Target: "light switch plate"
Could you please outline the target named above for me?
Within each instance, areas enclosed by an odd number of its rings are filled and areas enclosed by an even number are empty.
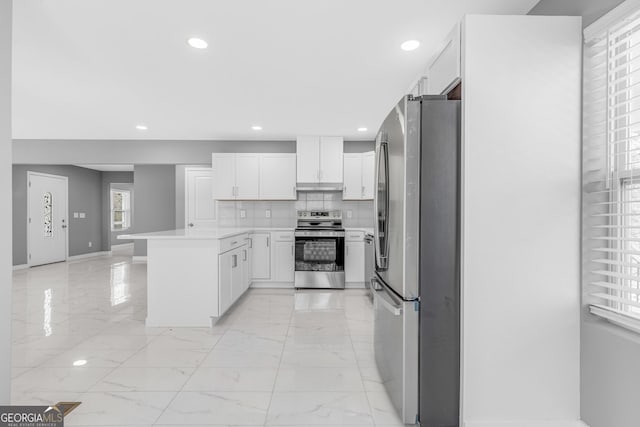
[[[347,218],[350,219],[352,218],[353,214],[352,210],[347,210]]]
[[[267,218],[271,218],[271,211],[270,209],[266,209],[265,212],[265,217]]]
[[[246,210],[244,209],[240,209],[240,218],[246,218]]]
[[[80,212],[79,214],[79,218],[83,219],[86,218],[86,214],[84,212]]]

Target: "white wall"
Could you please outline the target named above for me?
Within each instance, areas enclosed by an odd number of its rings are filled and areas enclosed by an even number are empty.
[[[462,393],[462,416],[465,426],[579,426],[579,340],[580,286],[579,282],[581,82],[581,19],[568,17],[508,16],[466,16],[463,31],[463,220],[462,301],[463,306]]]
[[[3,231],[0,237],[0,405],[8,404],[10,400],[11,362],[11,288],[12,284],[11,267],[12,252],[11,245],[11,220],[11,198],[6,196],[11,194],[12,188],[12,174],[11,159],[12,155],[11,132],[11,39],[12,17],[12,1],[0,1],[0,164],[0,194],[5,194],[5,208],[0,210],[0,223],[4,224]]]

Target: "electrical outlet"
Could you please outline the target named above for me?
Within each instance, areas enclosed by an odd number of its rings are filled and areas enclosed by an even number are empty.
[[[86,218],[86,214],[84,212],[80,212],[79,214],[79,218],[83,219]]]
[[[246,210],[244,209],[240,209],[240,218],[246,218]]]
[[[352,210],[347,210],[347,218],[350,219],[352,218],[353,214]]]
[[[92,247],[92,243],[90,240],[88,243],[88,247],[91,248]]]
[[[74,212],[73,214],[73,218],[77,219],[78,217],[79,219],[79,214],[78,212]]]
[[[267,218],[271,218],[271,211],[270,209],[266,209],[265,212],[265,217]]]

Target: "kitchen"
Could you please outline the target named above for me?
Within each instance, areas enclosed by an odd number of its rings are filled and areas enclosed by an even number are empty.
[[[605,182],[598,175],[581,190],[581,169],[601,157],[581,156],[583,98],[583,48],[600,49],[602,29],[637,10],[633,3],[557,8],[546,1],[458,2],[445,7],[407,0],[418,13],[408,15],[389,4],[314,5],[308,9],[288,0],[276,2],[290,14],[277,14],[265,3],[251,2],[251,14],[238,4],[219,5],[131,2],[130,14],[97,0],[103,19],[84,3],[68,0],[60,7],[13,2],[14,39],[13,172],[13,249],[12,362],[9,383],[14,404],[82,402],[65,420],[70,425],[359,425],[627,427],[626,412],[614,417],[594,360],[606,360],[588,331],[629,323],[627,311],[615,309],[636,304],[607,293],[587,294],[590,285],[622,290],[635,286],[599,280],[581,286],[581,211],[581,193]],[[37,85],[31,77],[38,61],[51,62],[53,80]],[[587,273],[635,282],[632,276],[597,267]],[[118,22],[126,29],[112,41],[99,23]],[[374,21],[368,26],[358,16],[360,7],[369,7]],[[614,266],[631,262],[603,257],[592,262]],[[101,100],[93,104],[53,102],[62,99]],[[239,27],[251,28],[264,37],[239,34]],[[88,34],[72,47],[69,34]],[[36,54],[48,45],[56,58]],[[136,69],[120,70],[116,56]],[[613,226],[596,221],[594,230],[608,230]],[[158,17],[175,16],[172,25]],[[598,199],[598,209],[612,202]],[[321,22],[336,26],[328,33]],[[599,209],[596,218],[612,215]]]

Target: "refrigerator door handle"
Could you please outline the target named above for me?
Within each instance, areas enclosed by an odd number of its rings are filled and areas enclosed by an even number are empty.
[[[388,147],[386,141],[382,141],[377,148],[376,157],[377,162],[375,170],[375,175],[376,189],[374,189],[374,204],[375,208],[374,229],[375,252],[376,262],[376,267],[385,270],[388,266],[387,259],[388,261],[389,242],[387,233],[389,221],[389,200],[388,187],[389,183],[388,166]],[[384,200],[381,201],[384,205],[383,230],[380,230],[379,206],[380,202],[380,168],[381,162],[384,162],[384,184],[387,188],[383,189]]]
[[[374,297],[374,301],[375,301],[395,316],[402,316],[402,305],[398,305],[392,298],[387,290],[386,290],[384,285],[379,282],[376,278],[371,279],[372,288],[376,291],[373,293]]]

